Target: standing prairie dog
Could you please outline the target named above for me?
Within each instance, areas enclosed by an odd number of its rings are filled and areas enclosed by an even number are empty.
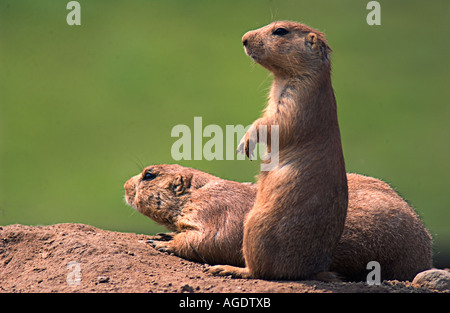
[[[255,184],[229,181],[198,170],[174,164],[151,165],[125,183],[126,201],[141,213],[174,232],[156,237],[153,241],[154,246],[159,250],[172,253],[187,259],[212,264],[245,265],[242,249],[243,225],[245,217],[252,207],[256,196],[257,189]],[[412,280],[417,273],[430,268],[432,264],[432,242],[431,237],[414,211],[389,185],[377,179],[356,174],[347,174],[349,190],[348,210],[344,230],[333,257],[330,269],[344,279],[351,280],[365,280],[368,273],[366,266],[369,261],[377,261],[381,266],[381,280]]]
[[[255,61],[270,71],[274,77],[267,106],[263,115],[251,125],[257,134],[261,126],[267,127],[267,133],[271,135],[271,126],[277,125],[279,130],[279,166],[270,171],[261,171],[258,178],[256,200],[244,223],[243,253],[245,260],[245,268],[218,265],[210,268],[209,272],[216,275],[229,275],[246,278],[283,279],[310,279],[319,273],[328,271],[332,260],[333,254],[343,231],[347,209],[348,199],[347,182],[334,94],[331,81],[330,49],[327,44],[323,34],[307,26],[295,22],[279,21],[245,34],[242,39],[247,54]],[[259,138],[247,131],[241,145],[247,156],[252,153],[249,149]],[[267,150],[271,150],[271,140],[267,141]]]

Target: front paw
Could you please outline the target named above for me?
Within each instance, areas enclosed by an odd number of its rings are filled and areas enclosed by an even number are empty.
[[[241,154],[245,153],[245,134],[244,136],[241,140],[236,150],[236,154]]]
[[[159,241],[149,239],[149,240],[146,241],[151,244],[156,250],[167,253],[174,253],[175,255],[175,250],[173,246],[170,241],[163,242],[159,242]]]
[[[227,265],[216,265],[208,268],[204,271],[212,275],[217,276],[230,276],[234,278],[251,278],[250,272],[249,272],[248,268],[244,268]]]
[[[245,154],[250,160],[254,160],[254,151],[256,147],[257,139],[257,135],[256,128],[252,126],[249,130],[244,136],[241,140],[236,151],[236,153],[245,153]]]

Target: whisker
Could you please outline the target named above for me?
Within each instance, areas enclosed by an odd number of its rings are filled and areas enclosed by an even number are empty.
[[[143,164],[143,163],[140,158],[135,155],[131,155],[129,158],[131,162],[133,162],[135,164],[139,171],[141,171],[146,167]]]
[[[271,18],[270,22],[274,22],[276,19],[278,15],[278,6],[275,10],[275,14],[273,14],[273,12],[272,8],[270,8]]]

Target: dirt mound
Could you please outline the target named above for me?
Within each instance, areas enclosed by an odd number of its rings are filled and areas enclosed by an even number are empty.
[[[168,255],[155,250],[145,241],[153,237],[138,234],[107,231],[83,224],[58,224],[46,226],[35,226],[13,225],[0,227],[0,292],[146,292],[171,293],[176,292],[239,293],[243,292],[260,293],[274,292],[283,293],[365,292],[369,293],[390,292],[424,293],[436,291],[423,287],[415,288],[410,282],[386,281],[378,286],[369,286],[363,282],[327,283],[315,281],[269,281],[254,279],[249,280],[215,277],[204,273],[205,265],[188,261],[172,255]]]

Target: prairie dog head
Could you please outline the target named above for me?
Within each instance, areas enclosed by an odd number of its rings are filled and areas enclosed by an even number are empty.
[[[212,180],[217,180],[218,178],[201,171],[175,164],[164,164],[160,165],[152,165],[147,167],[139,174],[129,179],[124,185],[126,202],[142,214],[174,231],[178,230],[177,223],[178,217],[189,210],[189,204],[192,200],[192,193],[203,187]]]
[[[175,224],[184,206],[189,200],[195,171],[175,164],[173,165],[155,165],[146,167],[142,173],[131,178],[124,184],[125,194],[125,199],[128,204],[144,215],[172,230],[176,230]]]
[[[260,64],[276,75],[287,76],[294,76],[304,74],[313,75],[320,72],[323,68],[329,68],[329,55],[332,51],[327,44],[323,33],[317,31],[305,25],[294,22],[286,21],[277,21],[258,29],[246,33],[242,38],[245,51],[254,61]]]

